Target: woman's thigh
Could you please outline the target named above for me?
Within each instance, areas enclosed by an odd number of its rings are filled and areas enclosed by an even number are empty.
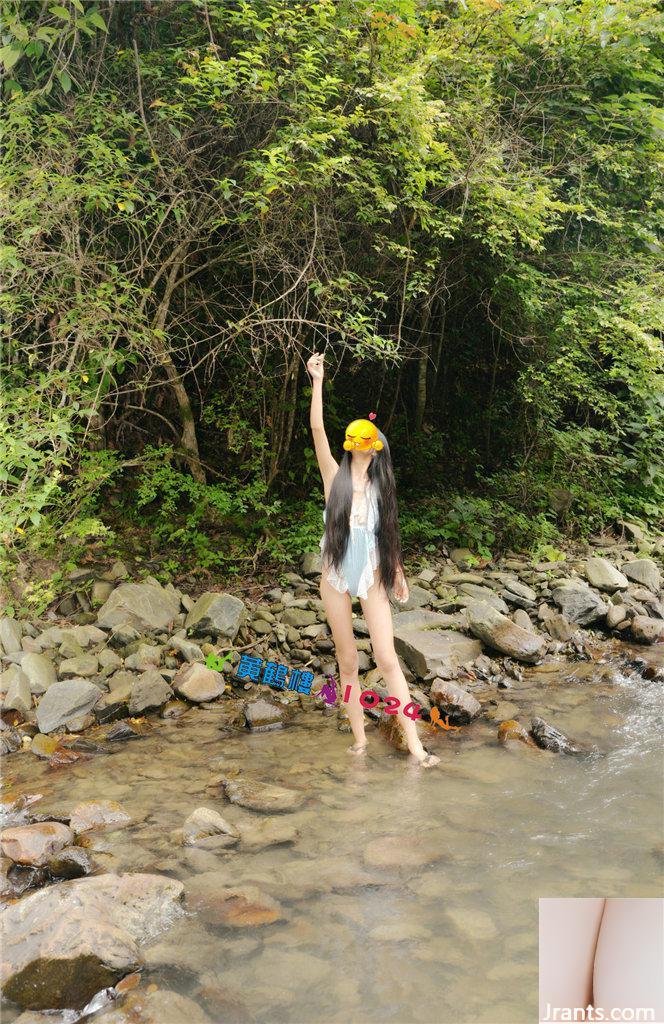
[[[392,612],[387,592],[381,582],[375,581],[368,590],[366,598],[360,598],[363,614],[370,636],[374,658],[378,666],[395,658]]]
[[[320,592],[326,614],[332,633],[337,655],[347,655],[356,649],[352,623],[352,602],[348,592],[341,593],[329,583],[323,573],[320,584]]]
[[[585,1007],[590,1003],[592,996],[593,963],[596,943],[605,902],[604,898],[544,898],[539,900],[539,979],[540,1019],[548,1017],[546,1006],[560,1008]]]
[[[664,1021],[664,901],[657,898],[607,898],[595,955],[593,1005],[604,1009],[607,1016],[613,1008],[623,1009],[650,1008],[655,1010],[654,1021]]]

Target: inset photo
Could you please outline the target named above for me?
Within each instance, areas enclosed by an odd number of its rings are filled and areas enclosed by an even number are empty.
[[[591,897],[587,898],[540,898],[539,904],[539,1024],[568,1021],[647,1022],[651,1024],[664,1024],[664,900],[660,898],[640,898]]]

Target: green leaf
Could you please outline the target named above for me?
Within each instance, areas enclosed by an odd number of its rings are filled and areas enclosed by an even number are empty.
[[[84,14],[84,9],[81,0],[70,0],[70,1],[79,13]]]
[[[64,92],[67,93],[70,91],[72,85],[72,81],[68,73],[64,69],[59,73],[59,78],[61,86]]]
[[[87,14],[87,19],[88,23],[104,31],[107,31],[107,27],[105,21],[97,11],[92,11]]]
[[[62,5],[56,5],[48,9],[50,13],[66,21],[70,21],[70,13]]]
[[[4,66],[6,70],[10,70],[17,62],[24,52],[22,47],[17,47],[15,43],[0,48],[0,61]]]

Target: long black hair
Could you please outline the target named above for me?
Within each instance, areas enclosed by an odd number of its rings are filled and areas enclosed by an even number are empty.
[[[402,555],[395,482],[389,446],[384,434],[378,430],[378,436],[383,445],[382,449],[374,454],[367,469],[368,480],[377,488],[378,522],[375,527],[379,558],[378,575],[389,595],[393,590],[398,569],[404,570]],[[341,570],[349,539],[353,491],[352,486],[351,463],[352,456],[349,451],[345,451],[332,484],[326,510],[324,540],[324,555],[337,572]]]

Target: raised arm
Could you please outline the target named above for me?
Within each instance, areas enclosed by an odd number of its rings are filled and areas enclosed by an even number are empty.
[[[331,486],[339,466],[332,454],[324,427],[322,394],[324,371],[323,356],[314,352],[307,364],[307,368],[312,379],[312,394],[310,414],[310,422],[316,455],[324,486],[325,499],[327,503]]]

